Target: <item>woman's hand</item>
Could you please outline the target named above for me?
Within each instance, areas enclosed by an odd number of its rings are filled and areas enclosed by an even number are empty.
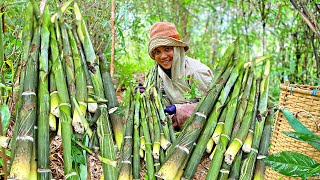
[[[196,107],[196,105],[194,104],[180,104],[175,106],[176,108],[176,112],[172,117],[173,128],[174,127],[176,127],[181,128],[184,124],[186,120],[187,119],[191,116],[193,112]]]
[[[171,106],[166,106],[166,109],[165,107],[164,112],[169,114],[170,115],[177,113],[176,112],[176,106],[174,105],[169,105]]]
[[[136,93],[139,88],[140,93],[143,93],[145,90],[145,88],[142,83],[139,83],[138,86],[137,85],[134,89],[134,93]]]

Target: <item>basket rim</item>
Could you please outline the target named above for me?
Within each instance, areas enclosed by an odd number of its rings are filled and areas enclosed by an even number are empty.
[[[291,92],[295,92],[308,95],[316,97],[320,97],[320,86],[313,86],[305,85],[289,84],[291,85],[280,84],[280,89],[286,91]],[[316,90],[319,92],[314,92],[314,90]],[[305,89],[308,88],[309,90]]]

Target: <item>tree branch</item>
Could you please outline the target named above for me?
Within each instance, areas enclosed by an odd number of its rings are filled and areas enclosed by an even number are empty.
[[[314,25],[313,24],[304,13],[303,13],[295,2],[294,0],[290,0],[291,3],[294,7],[299,13],[303,19],[311,29],[316,35],[319,39],[320,41],[320,36],[319,32],[316,31],[318,30],[316,30]]]

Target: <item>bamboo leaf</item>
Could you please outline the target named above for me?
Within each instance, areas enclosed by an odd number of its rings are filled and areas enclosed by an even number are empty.
[[[311,158],[305,155],[296,152],[288,151],[282,151],[284,152],[277,153],[270,155],[263,159],[264,162],[274,170],[284,175],[294,177],[306,177],[306,176],[310,177],[310,172],[314,172],[315,167],[317,169],[320,164]]]
[[[8,106],[5,104],[3,104],[0,111],[1,115],[2,124],[3,130],[3,132],[6,132],[10,119],[10,112]]]
[[[320,151],[320,137],[318,137],[318,136],[314,134],[310,134],[295,132],[288,132],[284,131],[286,132],[282,132],[286,135],[290,137],[294,138],[298,140],[304,141],[316,148],[316,149]]]
[[[86,164],[84,155],[83,154],[81,149],[77,147],[74,143],[72,143],[71,154],[73,159],[75,163],[78,163],[84,165]]]
[[[298,132],[303,133],[310,134],[314,134],[307,128],[295,117],[294,116],[288,109],[284,108],[280,108],[280,109],[284,115],[291,127]]]

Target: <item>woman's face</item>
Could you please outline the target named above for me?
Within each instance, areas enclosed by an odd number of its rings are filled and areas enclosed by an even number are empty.
[[[155,59],[159,65],[163,68],[168,70],[169,69],[171,68],[172,64],[174,51],[172,46],[160,46],[156,48],[155,48],[153,52]]]

